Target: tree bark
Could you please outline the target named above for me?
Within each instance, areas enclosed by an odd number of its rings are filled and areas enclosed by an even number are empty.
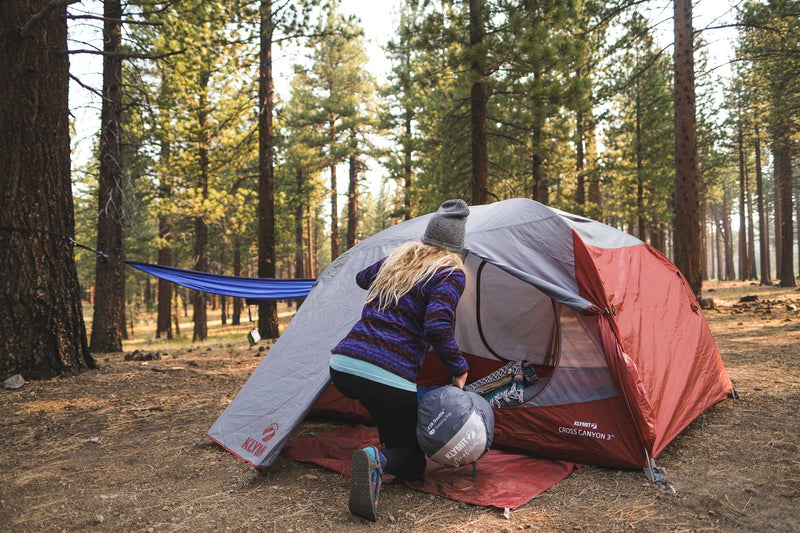
[[[701,263],[701,276],[703,282],[709,279],[708,271],[709,264],[708,257],[708,227],[706,221],[707,206],[704,199],[701,203],[700,217],[701,223],[701,251],[700,255]]]
[[[413,157],[412,132],[412,121],[414,113],[412,108],[409,106],[405,108],[404,121],[403,158],[404,192],[404,212],[403,216],[404,220],[409,220],[414,217],[414,179],[412,163]],[[411,89],[408,87],[404,89],[407,95]]]
[[[261,0],[260,15],[259,120],[259,191],[258,244],[258,277],[275,278],[275,222],[274,189],[274,146],[273,123],[274,93],[272,65],[272,43],[274,27],[272,7],[272,0]],[[279,334],[276,301],[268,300],[259,303],[259,332],[263,338],[277,338]]]
[[[68,91],[68,72],[66,8],[62,3],[40,19],[23,35],[20,29],[49,4],[47,0],[8,0],[0,3],[0,92],[4,97],[0,109],[0,228],[0,355],[0,380],[17,373],[28,379],[47,378],[97,367],[88,347],[80,300],[81,293],[70,238],[74,237],[73,199],[71,190]],[[13,231],[8,228],[49,230],[55,234]]]
[[[779,163],[778,151],[777,147],[773,144],[772,152],[773,156],[773,195],[774,217],[774,235],[776,258],[776,280],[781,280],[782,253],[781,236],[782,232],[781,207],[781,192],[778,179],[780,162]]]
[[[180,324],[180,308],[178,300],[179,296],[179,291],[174,291],[175,305],[175,312],[174,316],[175,326],[175,332],[178,337],[181,333]]]
[[[158,279],[158,301],[156,338],[160,338],[163,333],[168,340],[173,339],[171,323],[171,311],[172,285],[168,280]],[[166,266],[171,266],[171,248],[168,243],[171,236],[171,228],[164,216],[159,216],[159,236],[164,245],[159,248],[158,255],[158,264]]]
[[[296,170],[296,177],[297,199],[295,206],[295,278],[305,278],[305,268],[304,261],[305,253],[304,249],[303,228],[304,196],[305,189],[303,171],[299,165]]]
[[[723,235],[724,239],[725,266],[726,276],[726,280],[735,280],[736,276],[734,262],[733,237],[730,213],[731,211],[731,201],[729,193],[726,189],[723,193],[722,221],[724,233]]]
[[[635,141],[636,179],[637,186],[636,205],[636,209],[638,236],[641,241],[646,241],[644,206],[644,182],[643,171],[643,148],[641,126],[641,116],[640,91],[637,82],[635,92]]]
[[[208,108],[206,93],[210,79],[210,72],[206,71],[201,73],[200,85],[201,90],[198,113],[199,145],[198,156],[199,162],[198,185],[203,203],[208,199],[209,177],[208,134],[207,128]],[[195,236],[195,255],[194,270],[202,272],[208,272],[208,228],[205,220],[204,205],[199,213],[195,218],[194,230]],[[193,317],[193,341],[204,341],[208,336],[206,298],[204,293],[200,291],[192,291]]]
[[[750,274],[750,279],[755,279],[757,276],[756,257],[755,250],[755,233],[753,212],[752,197],[749,184],[749,176],[745,168],[745,184],[747,215],[748,241],[748,270]]]
[[[241,276],[241,241],[238,234],[235,234],[233,240],[233,276]],[[233,305],[231,321],[233,325],[240,325],[243,305],[242,297],[233,297]]]
[[[578,214],[582,215],[586,215],[585,204],[586,199],[585,188],[585,178],[584,169],[585,165],[584,146],[584,122],[583,111],[579,108],[576,113],[576,129],[575,134],[576,156],[576,186],[575,201],[578,207]],[[577,75],[580,76],[580,71]]]
[[[798,185],[796,181],[793,188],[794,192],[795,223],[795,227],[800,228],[800,190],[798,190]],[[796,237],[796,242],[800,248],[800,232],[797,232]],[[798,261],[798,271],[800,271],[800,254],[799,254]]]
[[[303,218],[305,194],[305,188],[303,172],[302,168],[298,165],[296,172],[296,183],[297,197],[295,205],[295,222],[294,226],[295,238],[295,254],[294,277],[299,278],[304,278],[306,269],[304,259],[305,259],[304,238]],[[299,308],[305,300],[304,298],[296,299],[297,308]]]
[[[97,249],[106,253],[108,257],[98,257],[96,264],[96,302],[94,307],[90,347],[92,352],[103,353],[121,351],[123,334],[125,330],[124,305],[124,275],[122,227],[123,208],[122,203],[121,143],[122,128],[121,124],[122,106],[122,61],[119,55],[121,44],[121,22],[122,8],[119,0],[104,1],[104,44],[103,71],[103,96],[101,111],[100,154],[98,188]]]
[[[339,239],[338,206],[338,190],[336,164],[332,161],[330,168],[330,182],[331,190],[330,194],[331,208],[331,261],[335,260],[339,255]],[[335,125],[332,121],[329,125],[329,136],[331,152],[332,159],[335,145]]]
[[[762,168],[761,165],[761,148],[759,127],[757,123],[754,127],[755,131],[755,158],[756,180],[757,207],[758,211],[759,225],[760,259],[760,271],[761,269],[760,282],[763,285],[771,285],[769,236],[764,199]]]
[[[589,173],[588,194],[588,200],[590,204],[590,211],[586,215],[600,222],[604,222],[603,201],[599,172],[597,170],[599,166],[598,160],[597,139],[595,132],[594,119],[592,113],[588,113],[588,123],[585,129],[587,141],[586,142],[586,158],[592,168]]]
[[[308,257],[306,264],[307,277],[312,278],[316,277],[316,268],[317,262],[316,251],[318,248],[316,244],[313,228],[314,228],[314,221],[312,216],[311,203],[310,201],[306,204],[307,213]]]
[[[781,222],[780,245],[781,250],[780,287],[794,287],[796,284],[794,276],[793,253],[793,218],[792,169],[791,150],[792,146],[788,127],[782,124],[782,130],[776,142],[776,174],[775,178],[776,186],[780,191],[780,201],[779,208],[781,215]]]
[[[348,196],[348,216],[347,239],[346,248],[350,249],[358,242],[357,237],[358,220],[359,216],[358,201],[358,182],[359,160],[352,154],[349,158],[349,173]]]
[[[545,205],[549,204],[549,189],[547,179],[542,173],[542,166],[543,158],[541,154],[541,143],[542,133],[540,125],[534,124],[532,135],[533,152],[532,155],[532,169],[533,199]]]
[[[698,298],[701,294],[702,282],[700,259],[701,235],[701,226],[699,216],[699,191],[695,97],[693,48],[692,11],[692,0],[674,0],[674,71],[675,161],[676,168],[675,185],[675,237],[674,244],[675,262],[685,277],[691,289]]]
[[[487,136],[487,111],[488,93],[484,70],[484,53],[483,49],[484,33],[482,9],[483,0],[469,0],[470,69],[473,80],[471,88],[470,106],[471,114],[471,151],[472,173],[472,205],[482,205],[488,203],[488,159]]]
[[[715,206],[714,211],[715,232],[716,258],[716,276],[717,280],[725,280],[725,266],[724,268],[725,256],[724,254],[725,246],[722,221],[722,216],[720,212],[719,206]]]
[[[155,337],[160,339],[162,334],[169,340],[173,339],[171,320],[172,285],[168,280],[158,279],[157,325]],[[158,252],[158,265],[171,266],[171,247],[170,242],[172,229],[166,216],[162,211],[158,218],[160,246]],[[170,201],[171,191],[165,171],[160,177],[160,184],[158,190],[159,198],[164,205]],[[160,152],[162,165],[165,169],[169,167],[170,151],[170,145],[168,140],[163,140]]]
[[[743,144],[743,134],[740,129],[738,133],[738,144],[739,178],[739,278],[741,280],[746,280],[750,279],[747,239],[746,199],[745,166]]]

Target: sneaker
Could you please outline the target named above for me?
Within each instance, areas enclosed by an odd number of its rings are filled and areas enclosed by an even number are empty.
[[[371,521],[377,521],[377,500],[383,474],[383,464],[384,460],[381,453],[374,447],[368,447],[355,452],[352,457],[351,488],[349,502],[349,509],[352,514]]]

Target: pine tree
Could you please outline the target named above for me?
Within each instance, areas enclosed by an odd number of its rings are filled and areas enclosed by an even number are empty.
[[[0,268],[0,338],[3,348],[0,352],[0,378],[19,373],[26,378],[47,378],[96,367],[89,352],[82,312],[72,238],[74,234],[73,200],[70,179],[69,118],[68,101],[69,66],[67,53],[66,4],[37,0],[12,0],[0,3],[0,64],[0,93],[5,97],[0,112]]]
[[[121,30],[122,8],[119,0],[104,1],[104,20],[103,95],[101,115],[99,182],[98,195],[97,248],[105,252],[109,257],[98,257],[96,264],[96,293],[90,346],[92,351],[101,353],[121,351],[123,333],[125,326],[124,314],[125,294],[123,253],[122,158],[121,148],[122,128],[122,95],[123,91],[121,45]]]
[[[673,117],[669,78],[670,66],[668,58],[663,55],[649,32],[646,20],[635,13],[625,24],[626,32],[621,38],[625,44],[615,56],[615,65],[609,72],[612,83],[606,90],[616,95],[612,98],[614,118],[610,121],[606,141],[610,151],[603,157],[606,161],[605,169],[609,172],[608,190],[613,193],[606,204],[606,216],[627,226],[631,233],[663,250],[663,235],[671,221],[670,202],[674,192],[674,172],[672,151],[673,137]]]
[[[697,137],[695,108],[694,47],[692,23],[692,0],[674,0],[674,85],[675,145],[675,263],[682,272],[694,294],[699,298],[701,293],[702,277],[700,260],[701,246],[701,227],[699,213],[699,187],[697,153]]]
[[[154,39],[153,48],[156,53],[170,56],[161,66],[161,88],[154,89],[163,95],[166,107],[159,109],[160,139],[162,146],[168,146],[169,161],[159,162],[170,173],[173,205],[180,207],[173,223],[173,231],[189,229],[180,217],[190,217],[194,243],[191,266],[198,271],[209,271],[211,264],[209,245],[210,237],[220,231],[220,220],[224,219],[225,209],[218,192],[229,189],[241,160],[246,156],[249,145],[243,139],[251,137],[249,128],[242,122],[250,118],[253,89],[249,81],[256,78],[244,75],[252,66],[239,60],[243,55],[241,28],[228,23],[232,15],[220,5],[197,2],[185,2],[165,7],[160,19],[160,31]],[[202,341],[207,335],[206,295],[196,291],[192,295],[194,328],[193,339]]]
[[[330,174],[331,230],[331,261],[337,258],[340,252],[339,239],[339,210],[337,186],[337,165],[352,155],[355,128],[365,120],[361,102],[369,100],[374,89],[370,79],[365,70],[366,58],[363,41],[363,32],[354,19],[343,17],[338,11],[338,2],[334,1],[328,6],[325,18],[318,27],[317,35],[308,40],[312,50],[309,58],[312,63],[306,76],[311,86],[316,88],[317,105],[306,120],[317,130],[317,144],[325,147],[325,158]]]
[[[798,102],[800,95],[800,82],[797,77],[789,74],[798,70],[797,50],[800,45],[800,20],[797,15],[799,6],[797,0],[772,0],[766,3],[747,3],[739,13],[741,52],[742,56],[752,62],[753,80],[757,80],[761,98],[766,104],[767,130],[771,138],[774,165],[776,202],[776,229],[780,233],[776,236],[778,263],[777,268],[781,286],[795,286],[793,258],[792,155],[793,151],[793,137],[800,129],[798,114]]]
[[[402,6],[396,38],[387,44],[386,50],[392,64],[389,76],[390,83],[380,91],[385,103],[382,113],[383,127],[388,130],[390,138],[398,149],[388,152],[385,164],[391,178],[397,183],[402,195],[402,207],[396,207],[395,212],[405,220],[415,217],[418,199],[415,198],[415,177],[417,170],[414,160],[416,154],[420,149],[418,133],[414,131],[413,126],[419,112],[415,74],[412,63],[412,57],[415,53],[412,44],[411,28],[417,22],[418,12],[416,3],[406,3]]]

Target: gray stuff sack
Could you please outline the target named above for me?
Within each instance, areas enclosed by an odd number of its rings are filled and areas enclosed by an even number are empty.
[[[424,395],[419,405],[418,414],[417,439],[424,453],[436,463],[446,466],[460,466],[474,463],[488,451],[492,443],[494,430],[494,414],[490,405],[478,394],[466,391],[454,386],[445,386],[433,390]]]

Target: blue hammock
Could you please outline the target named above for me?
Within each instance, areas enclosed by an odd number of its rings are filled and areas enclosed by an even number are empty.
[[[125,261],[128,265],[161,279],[195,290],[221,295],[246,298],[252,300],[277,300],[302,298],[307,297],[316,279],[299,279],[253,278],[220,275],[190,270],[180,269],[175,267],[149,264],[136,261]]]

